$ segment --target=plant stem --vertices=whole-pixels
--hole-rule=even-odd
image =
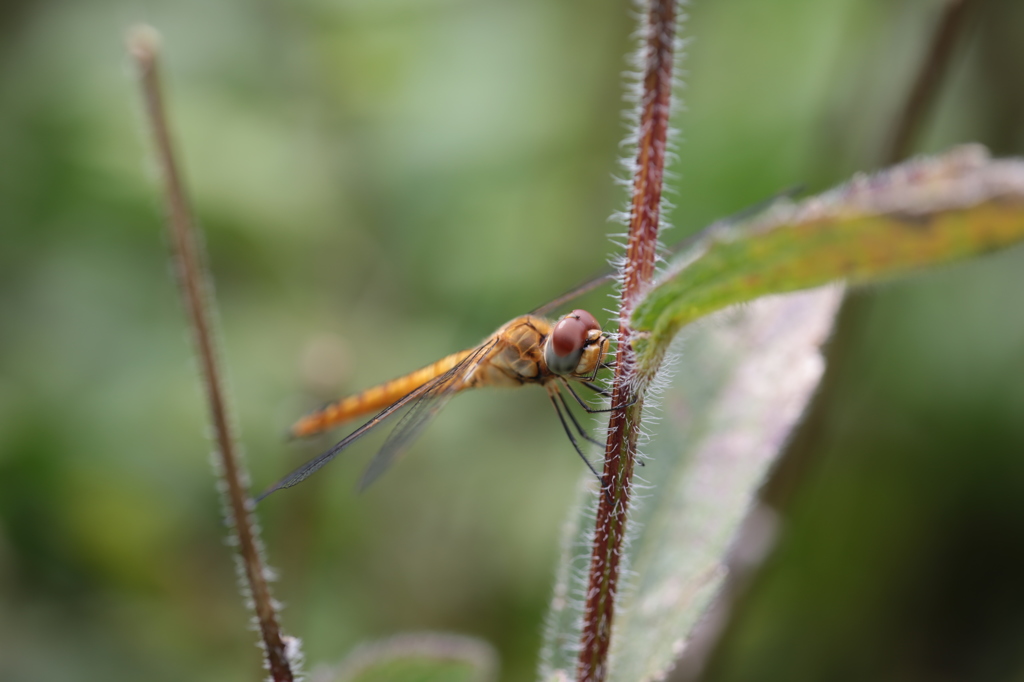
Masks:
[[[763,499],[776,508],[784,510],[799,488],[826,436],[828,414],[841,390],[841,377],[855,346],[851,338],[857,328],[862,325],[874,295],[870,290],[847,290],[826,353],[826,369],[816,394],[778,466],[761,493]],[[938,92],[947,79],[952,53],[966,28],[968,11],[977,0],[947,0],[921,58],[919,68],[908,88],[898,116],[892,121],[892,129],[878,160],[883,166],[892,165],[905,159],[931,110]]]
[[[888,148],[884,155],[885,165],[891,165],[903,160],[908,154],[946,74],[956,43],[962,34],[970,12],[978,2],[974,0],[947,0],[945,7],[933,33],[916,78],[893,129]]]
[[[229,525],[235,535],[236,544],[258,620],[266,657],[265,664],[275,682],[291,682],[293,675],[263,566],[257,528],[251,515],[252,507],[245,482],[248,478],[230,427],[221,374],[217,359],[211,324],[213,299],[205,276],[195,228],[181,175],[176,162],[165,112],[158,67],[159,41],[155,31],[148,27],[138,27],[129,32],[128,49],[139,70],[145,109],[164,186],[164,196],[173,262],[199,362],[216,442]]]
[[[628,318],[635,302],[651,280],[655,265],[662,189],[671,104],[677,7],[676,0],[651,0],[643,28],[643,64],[636,137],[636,150],[626,258],[621,273],[621,285],[619,338],[611,404],[624,406],[610,414],[603,480],[604,495],[599,496],[594,537],[592,547],[577,676],[579,682],[601,682],[606,679],[623,540],[626,530],[632,478],[643,405],[643,393],[650,376],[637,377]]]

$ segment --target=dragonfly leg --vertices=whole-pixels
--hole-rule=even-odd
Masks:
[[[584,386],[585,386],[605,397],[610,397],[611,394],[597,386],[587,382],[582,382]],[[580,430],[581,434],[591,442],[600,445],[604,445],[604,444],[586,436],[581,428]],[[636,461],[639,466],[645,466],[645,463],[639,457]],[[563,397],[560,392],[559,396],[562,400],[566,410],[569,409]],[[569,412],[571,417],[573,415]]]
[[[597,409],[591,407],[576,393],[568,382],[563,381],[565,387],[583,409],[590,414],[605,413],[631,406],[636,403],[637,399],[635,398],[630,402],[615,406],[611,406],[607,408]]]
[[[604,482],[603,478],[596,470],[582,452],[574,438],[562,414],[558,404],[555,400],[554,396],[549,393],[550,397],[565,431],[577,452],[581,457],[591,471],[597,477],[600,484],[609,504],[613,504],[613,501],[610,488],[604,486]],[[557,389],[555,389],[561,402],[563,407],[581,436],[588,441],[596,445],[602,446],[605,444],[590,437],[582,427],[569,407],[563,395]]]
[[[562,410],[553,394],[549,393],[549,397],[554,407],[565,432],[577,453],[585,463],[588,468],[603,485],[603,480],[601,475],[594,467],[590,461],[583,452],[564,417]],[[572,418],[575,423],[575,417]]]
[[[580,383],[604,398],[610,398],[612,394],[599,386],[589,381],[584,381]]]
[[[592,444],[603,447],[605,443],[590,436],[579,422],[574,414],[570,409],[567,402],[561,392],[562,391],[558,391],[558,398],[560,401],[562,406],[572,422],[580,436]]]

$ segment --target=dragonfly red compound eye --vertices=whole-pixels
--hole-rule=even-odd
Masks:
[[[563,375],[571,373],[577,366],[591,331],[600,328],[595,318],[585,310],[574,310],[563,318],[554,326],[545,349],[545,359],[552,372]]]
[[[594,317],[587,311],[577,308],[567,315],[558,322],[552,332],[552,343],[555,354],[560,357],[568,356],[577,352],[583,347],[588,337],[588,333],[593,330],[600,330],[600,326]]]
[[[569,315],[570,317],[574,317],[582,323],[587,331],[594,330],[600,330],[601,328],[595,317],[587,311],[582,309],[574,309]]]
[[[571,316],[567,316],[557,323],[551,334],[551,342],[554,353],[560,358],[574,355],[582,348],[587,336],[587,330],[580,320]]]

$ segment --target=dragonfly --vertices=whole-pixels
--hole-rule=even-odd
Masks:
[[[588,413],[609,412],[622,406],[595,409],[574,390],[573,381],[606,398],[611,395],[595,383],[599,370],[612,368],[606,360],[611,341],[591,313],[578,308],[554,321],[545,316],[551,311],[615,278],[613,272],[605,272],[528,314],[510,320],[476,346],[445,357],[418,370],[334,402],[298,420],[288,434],[295,439],[315,435],[360,416],[377,413],[328,450],[305,463],[255,497],[257,503],[276,491],[300,484],[373,429],[396,417],[398,422],[364,472],[358,487],[363,490],[384,473],[421,433],[453,396],[466,390],[489,386],[515,387],[534,383],[544,388],[573,447],[599,481],[601,476],[587,457],[576,437],[599,446],[604,444],[590,437],[570,408],[565,392]],[[725,219],[716,222],[670,249],[677,253],[702,238],[763,210],[780,198],[791,196],[800,190],[792,187]]]
[[[601,478],[582,450],[576,435],[591,443],[602,444],[589,436],[570,408],[566,392],[588,413],[606,412],[616,408],[597,409],[589,405],[571,385],[572,380],[606,398],[609,394],[595,382],[599,371],[611,365],[605,361],[611,341],[592,314],[578,308],[554,321],[543,316],[543,312],[560,303],[562,297],[536,311],[510,320],[476,346],[447,356],[423,368],[330,404],[296,422],[290,430],[291,437],[304,437],[317,434],[356,417],[377,412],[373,417],[325,452],[309,461],[268,488],[256,498],[257,503],[272,493],[298,484],[320,469],[372,429],[404,410],[403,415],[367,468],[359,484],[362,491],[381,475],[425,428],[454,395],[466,390],[489,386],[516,387],[535,383],[544,387],[573,446],[595,476]]]

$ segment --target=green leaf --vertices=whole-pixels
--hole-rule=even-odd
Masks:
[[[313,679],[332,682],[487,682],[497,679],[497,655],[491,646],[481,640],[451,634],[421,633],[399,636],[363,645],[352,652],[336,670],[313,674]]]
[[[632,532],[627,545],[625,586],[619,593],[609,680],[637,682],[659,678],[672,665],[720,587],[727,572],[727,550],[768,468],[779,454],[817,384],[824,366],[819,347],[828,335],[841,294],[839,286],[794,295],[770,297],[739,310],[719,314],[713,324],[700,325],[686,340],[685,353],[670,391],[663,394],[659,434],[643,450],[648,456],[646,466],[637,469],[637,498],[631,517]],[[589,482],[568,529],[546,633],[541,678],[547,680],[573,679],[594,505],[593,484]],[[770,544],[762,532],[761,550]]]
[[[634,310],[631,321],[641,372],[654,369],[679,329],[714,311],[766,295],[805,289],[840,280],[855,283],[878,281],[922,267],[948,263],[1018,243],[1024,238],[1024,160],[990,160],[984,147],[973,145],[958,148],[938,157],[917,159],[872,176],[861,176],[829,192],[798,203],[779,202],[761,217],[744,223],[711,226],[669,268]]]
[[[666,428],[644,425],[658,436],[645,450],[654,457],[637,474],[641,499],[631,513],[631,537],[625,557],[629,572],[619,594],[609,680],[627,682],[660,679],[685,650],[699,654],[702,633],[714,632],[713,622],[701,630],[694,629],[716,597],[724,615],[730,598],[725,575],[756,564],[772,544],[773,518],[753,502],[762,479],[785,445],[824,371],[819,346],[828,334],[841,293],[839,286],[784,296],[771,296],[841,281],[857,284],[890,278],[923,267],[944,264],[1015,244],[1024,239],[1024,161],[991,161],[982,147],[968,146],[934,158],[919,159],[871,176],[858,177],[834,190],[799,203],[778,202],[755,220],[712,225],[672,264],[635,307],[631,320],[640,376],[655,376],[679,331],[694,321],[740,303],[755,302],[741,309],[716,315],[717,321],[688,330],[685,360],[664,405]],[[593,482],[588,481],[567,533],[542,655],[542,680],[574,679],[594,505]]]

